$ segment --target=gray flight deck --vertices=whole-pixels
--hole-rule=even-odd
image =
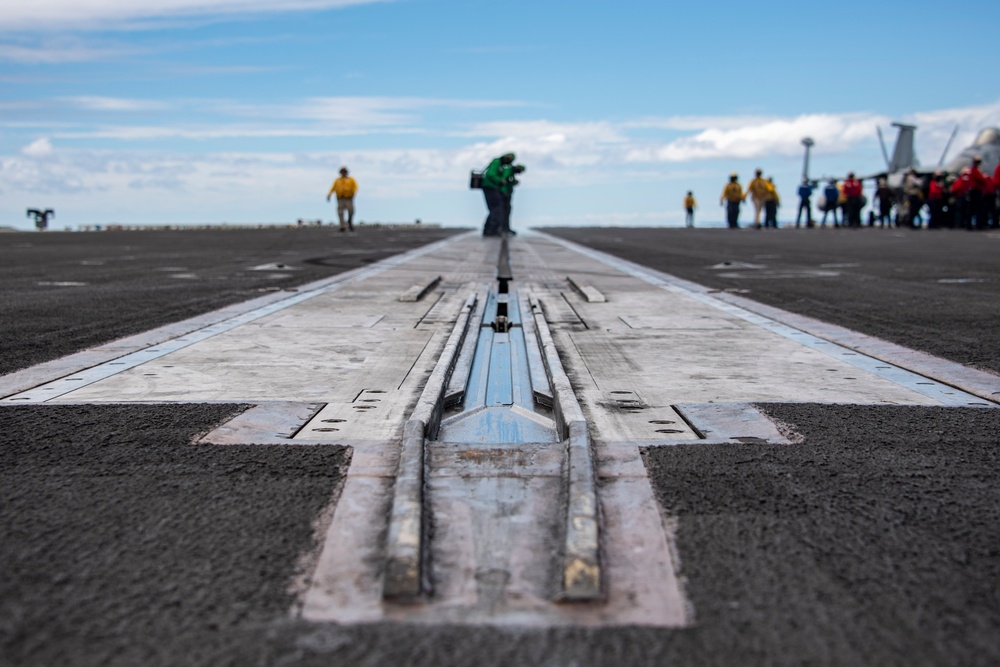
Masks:
[[[664,487],[649,474],[665,460],[657,451],[726,447],[808,448],[809,434],[769,412],[767,405],[870,409],[994,411],[1000,386],[997,375],[690,282],[547,234],[533,233],[502,241],[469,233],[435,242],[371,265],[216,311],[0,377],[0,406],[246,405],[192,439],[201,447],[259,448],[341,447],[349,456],[326,504],[311,522],[312,546],[298,554],[298,572],[289,586],[288,622],[371,629],[387,622],[433,627],[469,626],[507,631],[628,627],[680,631],[704,624],[685,572],[684,519],[664,504]]]

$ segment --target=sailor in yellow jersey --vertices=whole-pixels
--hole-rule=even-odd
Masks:
[[[347,230],[354,231],[353,223],[354,207],[353,200],[358,188],[356,181],[348,175],[348,170],[345,166],[340,168],[340,177],[335,180],[327,195],[327,201],[330,201],[332,195],[337,194],[337,210],[341,233]]]
[[[767,182],[762,176],[762,169],[758,168],[755,172],[755,177],[748,185],[744,197],[744,201],[747,196],[751,197],[753,202],[755,211],[754,220],[754,228],[760,228],[760,220],[761,212],[767,200],[769,192]]]
[[[683,204],[685,209],[685,222],[687,228],[694,228],[694,209],[698,206],[692,191],[687,191]]]
[[[730,176],[729,184],[727,183],[720,197],[720,206],[725,202],[727,207],[727,220],[729,228],[739,228],[738,221],[740,206],[745,197],[742,187],[738,181],[738,174],[734,172]]]
[[[780,205],[780,198],[773,182],[773,177],[768,177],[766,182],[768,190],[765,202],[765,214],[764,227],[778,228],[777,215],[777,209]]]

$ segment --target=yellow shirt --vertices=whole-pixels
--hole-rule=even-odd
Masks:
[[[725,200],[731,202],[737,202],[743,200],[744,194],[741,185],[737,182],[730,182],[725,187],[719,200]]]
[[[327,196],[335,193],[338,199],[348,198],[347,199],[353,198],[358,188],[356,181],[350,176],[337,178],[334,182]]]
[[[773,201],[775,204],[780,206],[780,198],[777,192],[776,188],[773,183],[767,182],[767,195],[765,199],[769,201]]]
[[[752,196],[753,199],[758,200],[766,200],[768,192],[768,182],[762,177],[756,177],[747,185],[746,196]]]
[[[696,201],[694,197],[689,195],[684,198],[684,208],[696,208]]]

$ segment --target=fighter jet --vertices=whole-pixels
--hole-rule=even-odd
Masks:
[[[899,123],[891,124],[899,129],[891,161],[886,152],[881,130],[877,128],[879,137],[887,167],[885,171],[865,176],[863,180],[876,180],[885,177],[890,188],[900,189],[906,176],[914,168],[921,177],[927,177],[938,171],[957,176],[964,167],[971,166],[974,157],[980,157],[982,161],[980,168],[987,175],[992,174],[1000,160],[1000,128],[986,128],[980,131],[972,145],[965,148],[945,166],[944,161],[951,143],[958,130],[957,126],[948,142],[936,168],[922,167],[918,162],[913,144],[916,126]]]
[[[983,173],[989,175],[993,173],[1000,160],[1000,128],[985,128],[979,132],[973,144],[963,149],[943,170],[950,174],[958,174],[964,168],[972,165],[973,158],[978,157],[982,160],[980,168]]]

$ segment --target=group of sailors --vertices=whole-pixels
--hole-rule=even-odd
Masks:
[[[926,207],[928,228],[996,229],[1000,223],[1000,203],[997,198],[1000,179],[1000,164],[990,177],[981,171],[981,158],[975,158],[971,166],[963,168],[957,176],[939,171],[926,178],[913,168],[904,177],[901,188],[892,188],[885,177],[878,178],[868,217],[868,226],[918,228],[924,227],[923,213]],[[825,186],[819,208],[824,213],[820,225],[825,226],[828,213],[832,213],[834,226],[861,226],[860,208],[864,206],[866,200],[862,195],[859,203],[856,179],[850,173],[847,180],[839,183],[833,178]],[[800,205],[795,227],[800,226],[802,211],[806,212],[807,226],[814,226],[811,216],[810,197],[817,184],[805,179],[799,189]]]
[[[879,202],[878,217],[879,223],[891,224],[891,208],[896,207],[895,226],[918,228],[924,224],[921,213],[926,205],[928,215],[927,228],[962,228],[970,230],[996,229],[1000,224],[1000,204],[997,199],[1000,176],[1000,164],[990,177],[981,171],[981,158],[973,158],[972,166],[965,167],[955,176],[938,171],[926,179],[912,168],[905,178],[901,192],[896,193],[881,179],[875,193],[875,199]]]
[[[927,211],[927,228],[960,228],[975,230],[1000,228],[1000,164],[991,176],[981,171],[982,160],[976,156],[971,165],[954,175],[939,171],[926,178],[913,168],[906,175],[900,188],[891,187],[885,177],[878,178],[867,219],[867,226],[917,228],[924,227],[923,211]],[[732,174],[720,197],[720,205],[726,205],[728,227],[739,228],[740,206],[749,198],[754,206],[754,228],[777,227],[777,210],[781,200],[771,178],[764,178],[762,170],[758,169],[744,191],[736,173]],[[817,209],[823,214],[817,226],[825,227],[829,215],[834,227],[863,227],[863,210],[868,203],[861,180],[850,171],[844,180],[831,178],[825,183],[817,200]],[[804,178],[798,189],[799,203],[795,226],[815,227],[811,198],[819,186],[818,182]],[[689,192],[685,204],[688,226],[693,226],[693,198]]]
[[[720,197],[720,205],[725,205],[727,212],[727,223],[730,228],[739,228],[738,220],[741,204],[750,198],[754,207],[754,227],[758,229],[762,227],[778,228],[777,215],[777,209],[780,205],[780,197],[771,177],[764,179],[762,169],[755,170],[755,178],[748,183],[745,191],[739,182],[737,173],[733,172]],[[765,217],[762,225],[761,220],[762,212]]]

